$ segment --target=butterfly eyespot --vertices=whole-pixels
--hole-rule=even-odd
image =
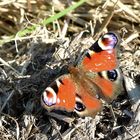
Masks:
[[[108,33],[104,35],[100,38],[99,37],[98,44],[102,50],[107,50],[115,48],[116,44],[117,46],[118,40],[118,36],[117,38],[116,34],[112,33]]]
[[[75,106],[75,110],[76,110],[80,112],[84,111],[86,109],[85,105],[84,105],[80,102],[76,102]]]
[[[118,75],[117,71],[115,70],[109,70],[111,71],[107,71],[107,76],[110,81],[115,81],[117,79]]]
[[[56,93],[52,90],[54,89],[49,88],[51,89],[48,89],[53,91],[46,91],[48,90],[44,91],[44,92],[42,96],[42,101],[46,104],[44,105],[51,106],[53,105],[56,104],[57,98]]]

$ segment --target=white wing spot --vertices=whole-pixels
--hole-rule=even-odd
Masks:
[[[56,104],[57,98],[55,91],[50,87],[47,87],[45,91],[43,93],[43,99],[46,104],[46,105],[51,106],[54,104]],[[48,94],[52,94],[52,97],[51,98],[47,96],[47,92]]]

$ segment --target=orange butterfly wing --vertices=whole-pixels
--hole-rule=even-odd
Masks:
[[[100,37],[88,50],[80,65],[80,69],[81,67],[85,72],[90,73],[91,77],[88,78],[90,78],[99,86],[102,91],[101,95],[99,96],[104,97],[105,100],[109,101],[113,100],[120,91],[121,89],[121,85],[122,77],[119,69],[117,69],[118,62],[117,61],[116,48],[119,44],[120,43],[118,35],[112,32],[109,32]],[[97,73],[96,77],[95,74],[95,73]],[[93,74],[93,78],[92,76]]]
[[[83,66],[86,71],[90,70],[96,72],[107,70],[111,70],[111,69],[116,67],[117,65],[116,54],[115,49],[111,49],[113,50],[98,52],[100,53],[92,52],[91,51],[90,58],[86,57],[84,59],[82,63]]]
[[[98,39],[88,50],[84,58],[81,63],[82,66],[85,71],[89,71],[98,72],[106,70],[111,70],[115,68],[116,68],[117,64],[116,51],[116,46],[119,45],[119,37],[114,33],[111,32],[107,33]]]
[[[95,116],[97,112],[101,110],[102,104],[101,106],[101,101],[99,100],[95,97],[90,95],[86,89],[79,85],[72,79],[71,75],[64,75],[55,80],[50,86],[46,88],[42,95],[41,100],[43,107],[50,111],[54,109],[70,111],[70,112],[74,111],[80,116],[85,116],[89,115],[93,117],[94,116]]]

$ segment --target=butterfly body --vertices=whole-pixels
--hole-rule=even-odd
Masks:
[[[92,117],[96,115],[98,111],[100,111],[102,107],[102,104],[101,99],[109,102],[113,100],[117,95],[120,91],[121,83],[122,78],[119,70],[117,67],[117,63],[116,50],[115,48],[118,44],[119,40],[117,35],[113,33],[107,33],[98,39],[87,51],[78,66],[74,67],[72,66],[68,66],[69,74],[63,75],[61,76],[48,86],[43,93],[41,99],[42,104],[46,109],[50,111],[54,109],[70,111],[71,112],[72,111],[76,112],[79,116],[92,116]]]

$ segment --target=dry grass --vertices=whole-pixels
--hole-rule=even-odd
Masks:
[[[53,140],[62,139],[73,139],[71,140],[82,139],[88,140],[95,139],[135,139],[140,137],[139,130],[140,122],[139,115],[140,111],[139,106],[140,65],[139,61],[140,57],[140,0],[117,0],[107,0],[106,2],[90,0],[72,12],[45,27],[40,25],[32,32],[28,35],[20,38],[16,36],[13,41],[8,42],[1,45],[0,54],[0,140],[13,140],[18,139],[22,140],[27,139],[39,139],[45,140],[49,139]],[[105,106],[103,111],[93,119],[88,117],[83,119],[79,118],[72,118],[71,115],[64,112],[60,114],[49,114],[40,106],[40,96],[45,87],[58,76],[66,72],[65,65],[73,63],[78,56],[84,49],[89,47],[95,39],[96,39],[104,32],[111,31],[109,30],[118,32],[122,38],[122,42],[120,48],[120,54],[119,58],[120,62],[120,66],[125,77],[126,84],[126,91],[119,96],[113,106],[115,116],[111,115],[109,107]],[[64,0],[53,1],[49,0],[45,1],[41,0],[32,0],[22,1],[18,0],[15,2],[11,0],[7,1],[0,1],[0,39],[4,42],[9,36],[14,35],[28,25],[33,25],[54,14],[64,9],[75,2],[70,0],[69,3]]]

